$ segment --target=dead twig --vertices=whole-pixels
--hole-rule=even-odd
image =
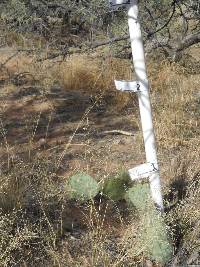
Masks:
[[[134,133],[132,132],[130,132],[122,130],[116,130],[118,129],[114,130],[109,130],[101,132],[100,135],[112,134],[117,135],[123,135],[130,136],[134,136]]]

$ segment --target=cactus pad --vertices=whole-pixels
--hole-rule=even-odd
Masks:
[[[69,178],[68,184],[69,188],[69,192],[70,198],[72,198],[83,201],[88,200],[93,198],[98,194],[99,190],[99,186],[95,179],[88,175],[89,174],[82,173],[78,173]]]
[[[168,262],[172,255],[172,246],[169,240],[166,227],[163,218],[156,209],[151,198],[151,194],[150,189],[148,184],[137,184],[128,190],[125,196],[126,200],[133,205],[138,209],[141,222],[140,232],[138,238],[138,246],[145,252],[147,256],[151,257],[155,261],[163,264]]]
[[[126,172],[121,172],[121,173],[114,177],[111,177],[107,179],[104,183],[103,188],[103,194],[108,197],[114,201],[117,201],[121,199],[124,199],[124,196],[126,192],[130,186],[131,180],[129,176]]]

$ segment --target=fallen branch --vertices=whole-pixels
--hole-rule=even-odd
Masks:
[[[134,136],[134,133],[132,132],[130,132],[122,130],[106,130],[108,131],[104,131],[99,134],[102,135],[110,134],[119,135],[123,135],[130,136]]]

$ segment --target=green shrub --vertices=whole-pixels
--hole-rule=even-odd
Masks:
[[[131,180],[127,172],[122,172],[117,175],[118,176],[108,178],[104,183],[103,186],[103,194],[108,197],[114,201],[117,201],[124,198],[126,192],[130,186],[131,184]]]

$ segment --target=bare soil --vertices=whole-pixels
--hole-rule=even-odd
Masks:
[[[41,87],[32,85],[30,81],[26,81],[26,85],[15,85],[12,81],[6,84],[2,80],[0,100],[1,114],[1,162],[5,162],[5,155],[9,155],[11,159],[16,156],[28,157],[30,152],[36,151],[41,154],[62,156],[63,160],[61,164],[65,166],[66,175],[76,170],[87,170],[96,176],[108,174],[120,168],[127,168],[142,162],[144,156],[137,152],[136,136],[138,132],[138,126],[133,119],[135,106],[127,111],[121,112],[112,111],[108,106],[96,104],[90,95],[86,92],[69,92],[58,85],[53,86],[49,92],[44,92]],[[119,129],[119,133],[111,132]],[[129,136],[126,132],[134,135]]]

